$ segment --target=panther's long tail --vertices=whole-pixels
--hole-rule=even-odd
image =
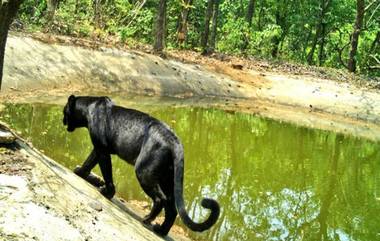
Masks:
[[[204,222],[200,223],[195,223],[188,215],[185,208],[183,196],[183,183],[184,163],[183,146],[179,143],[177,143],[174,148],[173,152],[174,156],[174,195],[176,207],[180,217],[187,227],[194,231],[201,232],[210,228],[216,222],[218,218],[220,213],[220,209],[219,205],[216,201],[212,199],[204,198],[201,203],[203,207],[212,210],[209,216]]]

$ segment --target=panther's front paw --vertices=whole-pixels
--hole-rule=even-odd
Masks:
[[[100,187],[104,185],[105,185],[105,183],[101,178],[97,176],[92,173],[91,173],[87,176],[86,180],[91,184],[96,187]]]
[[[152,220],[153,219],[149,216],[151,215],[146,215],[142,220],[142,222],[146,225],[147,225],[151,224]]]
[[[161,236],[166,236],[168,234],[168,230],[164,230],[161,225],[157,224],[156,224],[154,225],[153,226],[153,231],[157,234]]]
[[[100,193],[108,199],[110,199],[114,196],[115,192],[115,187],[112,185],[108,185],[110,186],[103,185],[105,186],[100,187]]]
[[[83,172],[81,168],[81,166],[76,166],[74,170],[73,171],[75,174],[81,177],[83,177]]]

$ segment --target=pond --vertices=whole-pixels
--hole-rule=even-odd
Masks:
[[[379,143],[325,131],[305,128],[247,114],[228,112],[218,109],[194,107],[175,107],[164,104],[157,103],[150,105],[140,105],[134,106],[168,123],[176,132],[183,142],[185,150],[185,170],[184,193],[188,213],[196,220],[202,220],[207,213],[200,205],[201,196],[216,198],[222,207],[220,218],[212,229],[201,234],[190,232],[191,237],[197,240],[370,240],[380,240],[380,154]],[[82,163],[90,152],[91,146],[87,130],[81,129],[69,134],[62,124],[62,106],[42,104],[6,104],[2,110],[1,117],[47,155],[71,169]],[[136,180],[133,168],[114,156],[113,161],[113,170],[118,195],[128,200],[147,200]],[[176,223],[183,225],[178,217]]]

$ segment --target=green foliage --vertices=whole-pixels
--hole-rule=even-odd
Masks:
[[[36,4],[36,1],[30,0],[25,0],[21,6],[19,13],[21,21],[27,22],[28,23],[30,28],[34,29],[38,29],[37,26],[40,27],[43,23],[42,19],[45,13],[47,7],[46,2],[47,1],[38,1],[38,4]]]
[[[152,9],[142,9],[141,11],[135,19],[133,23],[129,28],[131,32],[131,33],[130,37],[134,37],[147,43],[151,43],[153,40],[152,33],[152,29],[154,17],[154,13]]]
[[[270,56],[273,46],[273,42],[271,41],[275,38],[280,38],[281,34],[282,34],[282,30],[280,26],[273,24],[267,26],[266,27],[263,31],[251,33],[251,38],[249,50],[250,50],[250,54],[259,56],[264,57]]]
[[[218,48],[221,52],[234,53],[239,53],[243,47],[245,43],[245,39],[249,37],[249,31],[248,24],[244,19],[240,18],[236,20],[229,18],[231,20],[226,22],[223,26],[221,30],[220,37],[218,44]]]
[[[249,0],[234,1],[230,0],[220,0],[216,46],[216,51],[234,54],[252,55],[264,58],[277,58],[305,63],[308,55],[312,55],[312,63],[331,67],[342,68],[346,65],[350,49],[350,41],[356,14],[356,0],[292,1],[278,0],[255,1],[251,27],[246,20]],[[52,31],[57,33],[78,36],[93,36],[100,38],[110,35],[118,36],[121,42],[142,42],[150,44],[154,42],[155,15],[158,7],[158,2],[154,0],[105,0],[100,3],[100,26],[95,24],[95,14],[93,1],[85,0],[71,0],[61,1],[56,12],[53,22],[48,22],[46,18],[47,5],[45,0],[38,1],[30,0],[25,0],[19,12],[20,18],[31,31],[38,30]],[[192,0],[189,6],[186,41],[179,46],[178,41],[178,29],[182,20],[181,15],[186,5],[186,0],[167,1],[166,42],[166,46],[172,48],[183,47],[197,51],[201,49],[200,44],[204,29],[207,0]],[[380,30],[380,11],[375,2],[366,12],[363,30],[360,36],[357,56],[356,57],[359,72],[380,76],[380,70],[371,68],[378,65],[380,43],[374,44],[375,36]],[[317,38],[317,29],[319,24],[324,24],[324,36]],[[329,3],[324,12],[323,18],[321,18],[322,2]],[[309,54],[316,39],[318,39],[313,54]]]

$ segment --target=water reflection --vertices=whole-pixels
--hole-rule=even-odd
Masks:
[[[190,215],[199,221],[207,213],[199,206],[200,196],[215,197],[220,203],[222,208],[221,217],[213,229],[201,234],[190,233],[197,239],[215,240],[380,240],[380,160],[379,143],[335,134],[330,132],[301,128],[288,124],[238,113],[235,114],[213,109],[163,107],[159,109],[143,105],[142,110],[148,112],[170,124],[182,140],[185,148],[185,198]],[[83,161],[91,150],[91,146],[86,129],[77,131],[72,134],[67,133],[62,124],[62,106],[37,105],[7,105],[1,114],[2,119],[9,123],[49,156],[71,168]],[[146,198],[134,177],[133,169],[122,161],[114,157],[113,170],[118,193],[125,198],[142,200]]]

